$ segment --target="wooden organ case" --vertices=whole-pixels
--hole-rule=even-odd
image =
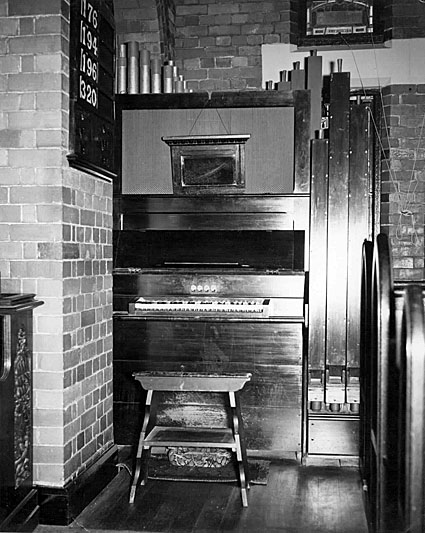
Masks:
[[[117,119],[122,132],[122,174],[116,190],[114,209],[114,423],[116,444],[135,444],[140,426],[140,404],[143,392],[133,380],[134,371],[197,371],[213,373],[250,372],[253,378],[240,394],[247,450],[260,455],[294,456],[303,450],[303,390],[305,345],[306,245],[308,241],[310,105],[308,91],[281,92],[257,92],[168,95],[129,95],[118,97]],[[247,171],[245,192],[172,194],[169,151],[160,140],[162,135],[197,134],[207,135],[227,134],[231,128],[233,134],[252,134],[246,148]],[[166,425],[189,425],[226,426],[225,410],[213,393],[207,399],[196,393],[173,393],[164,399],[157,418]],[[281,159],[270,161],[270,143]],[[269,125],[257,123],[262,113],[269,117]],[[290,141],[279,139],[286,128]],[[285,148],[291,164],[284,164]],[[268,188],[266,195],[259,192],[263,185]],[[155,169],[162,169],[155,180]],[[278,115],[283,108],[288,114]]]
[[[123,154],[121,175],[115,191],[114,324],[115,424],[117,443],[131,443],[136,432],[140,391],[136,390],[130,373],[135,370],[178,367],[191,370],[209,357],[208,371],[213,371],[213,355],[226,371],[235,369],[254,373],[242,399],[246,420],[247,448],[262,453],[302,451],[303,455],[358,456],[360,404],[360,270],[362,242],[378,230],[380,194],[379,94],[372,92],[350,90],[350,73],[339,70],[323,80],[321,91],[264,91],[258,92],[166,95],[118,96],[117,119],[122,136],[117,155]],[[243,192],[221,194],[174,194],[170,155],[161,137],[190,135],[251,134],[246,144],[246,186]],[[271,301],[273,305],[249,318],[232,315],[189,317],[185,306],[197,290],[215,285],[226,299]],[[288,278],[304,281],[296,297],[309,307],[307,312],[288,315],[270,312],[276,300],[285,299]],[[171,398],[163,419],[187,420],[199,406],[196,397],[184,409],[178,397]],[[148,318],[146,306],[166,306],[171,296],[175,303],[172,311]],[[144,298],[144,316],[129,313],[129,305],[138,297]],[[214,405],[201,407],[209,418],[216,411]],[[177,306],[184,312],[177,317]]]

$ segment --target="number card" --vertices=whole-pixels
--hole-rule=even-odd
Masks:
[[[71,0],[70,39],[70,147],[71,151],[68,155],[69,165],[103,178],[111,178],[116,177],[114,155],[114,74],[115,24],[114,26],[113,0]]]

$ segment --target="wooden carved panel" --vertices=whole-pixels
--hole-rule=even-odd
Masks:
[[[31,476],[31,459],[30,461],[31,449],[32,416],[31,385],[31,373],[30,352],[28,348],[26,329],[21,326],[18,331],[16,354],[14,366],[14,383],[15,381],[14,396],[15,403],[14,412],[15,429],[14,440],[15,476],[15,488],[18,488],[25,480]]]

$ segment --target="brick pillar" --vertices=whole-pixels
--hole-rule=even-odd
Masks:
[[[113,447],[112,426],[112,360],[111,356],[112,314],[112,238],[112,184],[69,168],[66,157],[68,152],[69,86],[69,2],[0,0],[0,268],[3,292],[33,292],[46,303],[36,310],[34,325],[34,479],[37,484],[60,487],[93,464],[97,458]]]
[[[389,234],[391,243],[395,279],[416,281],[425,279],[424,262],[424,214],[425,192],[425,85],[393,85],[383,89],[384,117],[384,130],[382,136],[385,150],[382,165],[381,218],[381,229]]]

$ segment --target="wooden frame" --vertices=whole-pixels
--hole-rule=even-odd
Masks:
[[[117,128],[116,139],[116,167],[120,168],[122,153],[122,112],[126,110],[173,109],[202,109],[273,107],[294,107],[294,160],[293,193],[304,193],[309,192],[310,176],[310,92],[306,90],[297,90],[295,91],[270,91],[214,92],[210,94],[202,92],[198,93],[166,94],[116,95],[116,122]],[[122,177],[121,174],[114,184],[116,194],[121,194],[122,188]]]
[[[346,46],[347,44],[352,46],[361,45],[370,45],[372,48],[375,44],[384,42],[384,29],[383,18],[384,4],[383,0],[373,0],[373,32],[343,34],[339,31],[334,34],[322,35],[307,35],[307,0],[300,0],[298,10],[298,47],[316,47],[342,45]]]

